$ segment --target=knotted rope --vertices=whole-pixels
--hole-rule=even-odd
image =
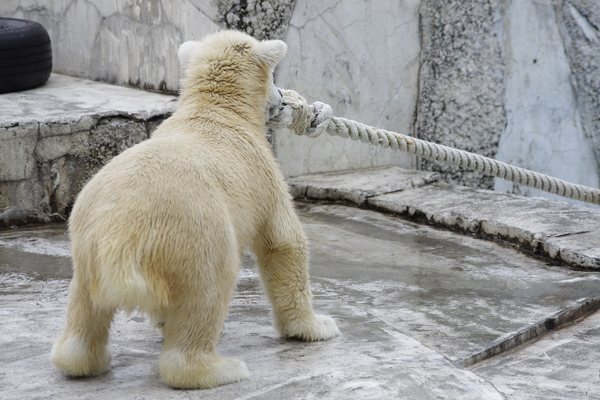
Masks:
[[[288,128],[298,135],[305,135],[311,137],[316,137],[325,132],[333,136],[337,136],[397,150],[407,152],[431,160],[480,172],[487,175],[496,177],[564,197],[593,204],[600,205],[600,190],[567,182],[559,179],[507,164],[484,156],[425,141],[401,134],[368,126],[361,123],[343,118],[333,116],[333,111],[329,105],[319,102],[308,105],[305,99],[293,90],[280,89],[283,95],[283,105],[278,114],[267,122],[267,126],[274,129]]]

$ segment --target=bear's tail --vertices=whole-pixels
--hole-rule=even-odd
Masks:
[[[88,267],[83,269],[89,271],[91,276],[90,289],[92,299],[98,305],[108,308],[125,309],[128,313],[138,309],[145,312],[153,312],[168,304],[168,292],[165,282],[159,277],[149,277],[148,270],[144,265],[142,251],[132,246],[126,246],[122,243],[116,243],[104,242],[97,245],[97,252],[86,251],[77,253],[73,248],[73,262]]]

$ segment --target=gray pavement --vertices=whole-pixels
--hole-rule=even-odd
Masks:
[[[245,256],[236,291],[219,346],[220,352],[246,361],[251,374],[250,380],[205,391],[174,391],[159,380],[157,362],[162,340],[143,315],[118,315],[111,330],[112,370],[101,377],[72,379],[56,369],[49,360],[50,347],[64,325],[67,288],[70,275],[70,248],[63,224],[0,231],[0,371],[0,399],[46,398],[193,398],[226,399],[504,399],[600,399],[597,360],[598,314],[536,340],[465,369],[459,361],[551,316],[600,294],[598,272],[571,270],[532,258],[510,247],[388,215],[343,205],[298,203],[298,210],[311,244],[311,271],[316,310],[336,317],[343,336],[328,342],[308,343],[280,340],[270,322],[269,310],[251,254]]]
[[[526,400],[541,399],[600,399],[600,367],[597,362],[600,358],[600,313],[597,312],[587,318],[561,330],[552,333],[537,341],[483,362],[474,367],[473,371],[490,382],[509,398]]]

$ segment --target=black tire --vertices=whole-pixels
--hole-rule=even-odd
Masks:
[[[47,31],[39,23],[32,21],[8,18],[0,18],[0,93],[5,93],[30,89],[44,84],[50,76],[52,68],[52,58],[51,41]]]

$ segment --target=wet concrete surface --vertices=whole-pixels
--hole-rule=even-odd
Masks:
[[[541,399],[562,399],[577,400],[600,399],[600,323],[600,313],[595,313],[587,318],[561,330],[549,334],[539,340],[478,364],[473,369],[476,373],[487,379],[510,399],[528,400]]]
[[[600,275],[593,272],[580,272],[546,264],[493,242],[489,242],[367,211],[332,205],[306,207],[304,217],[305,228],[311,240],[314,282],[345,302],[369,309],[371,313],[401,332],[411,336],[456,361],[483,350],[491,344],[559,311],[573,307],[585,299],[600,297]]]
[[[0,399],[45,398],[105,398],[316,399],[382,399],[386,398],[431,399],[570,398],[595,398],[588,388],[598,388],[598,369],[595,364],[600,318],[597,314],[571,326],[467,369],[455,363],[516,332],[584,300],[600,296],[600,274],[555,267],[520,253],[510,247],[352,207],[298,203],[298,209],[311,245],[311,270],[316,309],[337,319],[343,337],[311,344],[280,340],[271,324],[268,306],[251,255],[246,255],[219,347],[221,353],[245,360],[251,373],[250,380],[206,391],[174,391],[159,380],[157,361],[163,340],[141,314],[118,314],[111,330],[112,369],[100,377],[72,379],[59,371],[49,361],[50,347],[64,325],[67,289],[71,273],[69,244],[64,225],[0,231]],[[562,340],[560,346],[542,344],[558,335],[566,335],[573,329],[569,341]],[[552,354],[551,366],[543,367],[548,349],[561,349]]]

